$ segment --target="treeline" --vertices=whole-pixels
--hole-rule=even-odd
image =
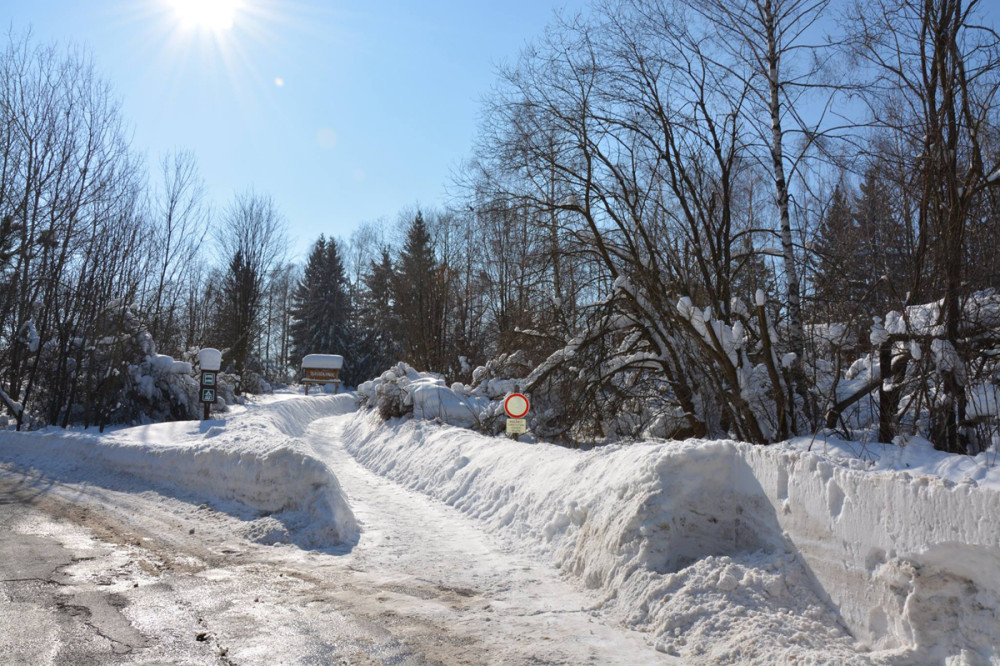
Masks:
[[[468,176],[469,202],[478,217],[518,218],[501,228],[515,232],[495,259],[517,251],[525,235],[542,249],[529,267],[538,287],[515,323],[540,342],[525,389],[557,398],[550,406],[554,419],[578,435],[731,436],[762,444],[831,427],[854,437],[891,441],[898,435],[926,434],[943,450],[974,453],[996,442],[997,236],[1000,220],[1000,39],[982,2],[951,0],[833,3],[822,0],[625,0],[597,3],[587,16],[563,16],[501,76]]]
[[[192,154],[183,152],[164,157],[151,174],[129,143],[127,126],[111,89],[82,54],[34,44],[29,38],[11,37],[0,54],[0,399],[18,427],[45,423],[93,425],[190,416],[196,398],[190,381],[181,381],[185,364],[164,363],[158,350],[188,360],[203,344],[226,348],[231,371],[252,391],[261,387],[261,340],[273,331],[288,329],[278,312],[286,309],[293,283],[292,268],[283,265],[283,223],[271,199],[250,190],[236,195],[229,207],[212,216]],[[266,342],[284,353],[288,341],[276,339]]]
[[[105,369],[141,353],[111,348],[130,325],[178,359],[204,343],[225,348],[230,368],[250,391],[293,379],[297,359],[307,352],[343,353],[348,384],[360,383],[400,360],[466,384],[513,377],[533,397],[532,429],[554,439],[710,436],[766,443],[824,430],[881,442],[921,433],[948,451],[975,453],[996,442],[1000,295],[1000,38],[981,2],[882,0],[853,4],[812,0],[621,0],[596,3],[585,15],[562,15],[506,69],[484,107],[482,129],[446,210],[403,211],[395,224],[365,223],[347,240],[320,237],[301,269],[284,261],[280,219],[266,196],[243,193],[220,216],[207,216],[190,156],[172,156],[150,185],[122,139],[117,111],[103,94],[107,130],[94,135],[82,100],[61,106],[92,73],[52,96],[59,68],[82,66],[49,50],[13,45],[4,57],[4,89],[19,86],[51,102],[23,106],[47,111],[19,119],[20,92],[4,98],[6,167],[1,193],[4,292],[0,317],[0,372],[11,403],[33,395],[37,417],[51,423],[110,408],[124,379]],[[176,225],[204,231],[208,217],[220,220],[207,237],[220,239],[214,263]]]

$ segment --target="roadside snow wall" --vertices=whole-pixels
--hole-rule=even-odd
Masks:
[[[822,663],[869,663],[883,659],[899,663],[936,663],[955,656],[967,663],[1000,663],[996,646],[1000,641],[1000,494],[996,490],[891,472],[870,472],[803,452],[717,441],[611,446],[587,452],[487,437],[462,429],[414,421],[383,423],[371,413],[358,413],[344,433],[345,445],[360,462],[378,473],[460,509],[516,545],[533,544],[537,553],[604,593],[630,625],[654,633],[658,649],[701,663],[784,663],[796,659]]]
[[[906,472],[869,472],[854,464],[836,463],[819,455],[768,447],[738,446],[737,454],[750,468],[775,511],[781,527],[856,637],[876,648],[914,647],[927,660],[936,663],[967,649],[1000,664],[1000,495],[996,488],[980,488],[971,480],[959,483],[929,475],[912,475]]]
[[[53,428],[31,433],[0,432],[0,459],[35,468],[46,476],[77,482],[86,481],[101,485],[108,473],[130,475],[169,493],[218,504],[235,503],[237,514],[248,510],[253,517],[270,516],[285,525],[293,542],[306,547],[324,547],[358,540],[358,526],[333,472],[325,464],[301,450],[296,440],[312,420],[353,411],[357,404],[352,394],[288,400],[258,406],[224,420],[174,422],[116,430],[101,436]]]

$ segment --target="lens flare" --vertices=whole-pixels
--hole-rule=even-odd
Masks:
[[[201,27],[216,31],[228,30],[232,27],[237,14],[241,8],[242,0],[169,0],[182,24],[191,27]]]

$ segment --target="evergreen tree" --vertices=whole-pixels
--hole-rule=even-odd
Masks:
[[[420,370],[439,370],[443,344],[442,315],[443,302],[431,237],[421,212],[418,212],[407,233],[407,238],[401,253],[393,281],[393,310],[397,323],[403,359]]]
[[[298,363],[304,355],[311,353],[333,353],[345,355],[349,364],[350,351],[354,346],[354,337],[352,329],[352,306],[348,293],[346,277],[336,240],[326,240],[322,235],[314,245],[302,278],[295,289],[292,308],[291,341],[293,361]]]
[[[358,306],[358,323],[360,328],[357,348],[354,353],[355,362],[353,366],[361,381],[375,377],[399,359],[399,345],[397,339],[398,327],[394,316],[393,283],[394,269],[388,248],[382,248],[379,263],[371,261],[361,280],[361,289]]]
[[[910,265],[906,230],[896,214],[891,199],[891,189],[882,176],[880,168],[876,165],[868,169],[861,187],[855,217],[862,246],[859,250],[858,275],[865,278],[873,315],[884,315],[887,311],[901,307],[906,290],[912,281],[912,270]]]
[[[857,308],[865,294],[870,270],[861,271],[865,261],[865,246],[856,222],[850,201],[842,186],[838,185],[833,193],[830,205],[819,227],[815,249],[818,259],[813,294],[815,316],[822,321],[844,321],[857,312]]]

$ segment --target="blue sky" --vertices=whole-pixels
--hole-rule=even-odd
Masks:
[[[524,42],[541,33],[557,7],[573,12],[586,6],[586,0],[508,0],[488,3],[451,0],[361,2],[349,0],[5,0],[2,15],[17,32],[30,27],[37,41],[80,45],[90,50],[98,69],[121,97],[124,114],[133,127],[134,145],[154,163],[163,152],[184,148],[194,151],[213,206],[221,210],[237,190],[250,186],[272,195],[288,222],[295,256],[301,257],[319,233],[347,238],[359,222],[395,218],[398,210],[419,203],[425,206],[443,205],[451,170],[469,154],[479,117],[481,100],[495,80],[495,64],[515,59]],[[213,2],[236,3],[230,28],[217,28],[199,22],[211,20],[204,8]]]

